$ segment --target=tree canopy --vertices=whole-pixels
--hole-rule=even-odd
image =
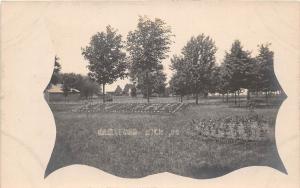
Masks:
[[[59,60],[60,60],[58,56],[55,56],[54,59],[54,67],[52,75],[49,83],[47,87],[48,89],[51,85],[51,84],[55,85],[61,82],[60,72],[61,70],[61,66],[59,62]]]
[[[123,46],[122,36],[119,34],[117,34],[117,30],[113,29],[111,26],[107,26],[105,32],[99,32],[91,37],[91,41],[90,41],[89,45],[82,49],[82,54],[86,60],[88,60],[89,77],[94,80],[99,84],[102,84],[103,88],[103,102],[105,102],[105,84],[111,84],[120,78],[122,79],[127,76],[126,69],[127,71],[126,54],[123,50],[124,44]]]
[[[152,20],[145,16],[144,17],[140,16],[138,20],[137,28],[133,31],[129,31],[127,38],[127,49],[129,54],[130,64],[130,76],[133,81],[137,81],[138,86],[146,96],[149,103],[149,98],[155,83],[160,81],[156,80],[152,80],[153,75],[157,74],[163,78],[163,71],[162,60],[168,57],[166,52],[169,52],[171,41],[171,29],[167,26],[165,22],[160,19],[156,18]]]
[[[174,55],[171,59],[171,64],[170,68],[175,72],[172,77],[169,84],[170,84],[170,88],[173,93],[179,95],[180,95],[180,100],[182,103],[182,99],[185,95],[190,93],[190,85],[189,85],[191,82],[191,76],[189,73],[188,65],[184,60],[182,56],[178,56]]]
[[[227,72],[229,76],[229,86],[231,91],[234,92],[238,91],[242,88],[248,88],[249,86],[249,81],[251,81],[251,75],[253,70],[254,64],[251,58],[251,56],[250,52],[243,50],[243,48],[239,40],[236,40],[232,45],[229,53],[227,52],[226,52],[224,60],[225,67],[224,67]]]
[[[184,94],[179,90],[186,90],[188,87],[190,92],[196,95],[196,104],[198,104],[198,96],[199,92],[208,93],[210,89],[211,85],[211,77],[212,71],[215,65],[215,54],[217,50],[215,43],[209,36],[205,36],[204,34],[201,34],[196,37],[192,37],[182,49],[182,53],[183,57],[179,58],[175,56],[172,61],[172,68],[176,72],[172,80],[172,86],[175,91],[180,92],[182,96]],[[178,90],[178,85],[184,87]],[[185,82],[189,86],[184,86]]]

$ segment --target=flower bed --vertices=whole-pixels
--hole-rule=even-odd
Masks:
[[[227,117],[211,119],[192,120],[190,123],[192,129],[196,131],[196,134],[201,135],[204,137],[213,139],[218,140],[225,140],[259,141],[265,141],[269,139],[270,130],[269,125],[269,121],[265,120],[263,116],[255,115],[250,116],[241,116]]]
[[[117,112],[138,113],[164,113],[171,114],[181,110],[182,108],[187,106],[189,104],[177,103],[149,103],[151,104],[145,103],[110,103],[106,104],[100,103],[97,103],[93,104],[86,104],[76,109],[72,110],[74,112]]]

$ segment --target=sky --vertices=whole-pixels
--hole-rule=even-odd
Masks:
[[[168,2],[101,2],[103,3],[95,2],[85,3],[81,2],[71,3],[73,2],[49,3],[46,14],[45,21],[57,56],[59,56],[62,67],[62,72],[73,72],[83,74],[87,74],[88,70],[86,67],[88,63],[83,57],[81,53],[81,48],[87,46],[90,40],[91,36],[98,32],[105,31],[105,26],[110,25],[118,30],[125,40],[129,31],[136,29],[138,17],[146,15],[151,19],[155,18],[159,18],[165,21],[171,28],[172,32],[175,36],[169,52],[169,57],[163,61],[164,69],[168,79],[172,76],[172,72],[169,68],[170,64],[170,58],[175,54],[179,55],[183,47],[192,36],[196,36],[202,33],[213,38],[218,49],[216,55],[217,63],[221,62],[224,56],[225,52],[229,50],[234,40],[239,39],[244,47],[244,49],[252,52],[253,56],[257,55],[258,44],[270,42],[275,55],[274,60],[277,67],[284,69],[284,62],[297,59],[297,51],[299,48],[298,39],[298,6],[286,3],[257,3],[245,2],[223,3],[217,1],[213,2],[183,2],[172,1]],[[112,84],[106,87],[106,91],[114,91],[118,84],[123,88],[126,83],[129,83],[129,78],[124,80],[119,80]]]

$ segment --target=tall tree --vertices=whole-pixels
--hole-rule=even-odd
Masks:
[[[240,41],[239,40],[235,40],[231,47],[230,52],[226,52],[224,60],[225,69],[229,82],[229,91],[233,92],[235,97],[235,105],[237,102],[236,97],[237,95],[239,99],[239,95],[243,88],[244,89],[248,89],[248,92],[254,86],[250,83],[252,83],[253,79],[254,62],[249,51],[243,50],[243,46],[242,46]]]
[[[163,70],[162,61],[163,59],[167,58],[167,52],[169,51],[171,42],[171,30],[162,19],[155,18],[153,22],[152,20],[145,16],[143,17],[139,16],[138,23],[136,30],[128,32],[127,41],[127,47],[130,57],[130,75],[132,80],[137,81],[138,86],[146,90],[146,95],[148,103],[149,103],[150,92],[151,88],[151,79],[150,77],[154,74],[159,72]]]
[[[266,98],[267,103],[268,101],[268,96],[270,91],[276,91],[281,90],[281,88],[274,72],[274,59],[273,61],[274,53],[269,48],[270,44],[268,42],[267,44],[263,44],[259,45],[259,53],[256,58],[256,60],[258,64],[258,77],[259,81],[258,84],[259,90],[265,92]]]
[[[196,104],[198,104],[198,100],[199,92],[208,93],[210,85],[210,80],[213,68],[215,65],[215,54],[217,50],[215,43],[210,37],[202,34],[196,37],[192,37],[187,43],[182,50],[182,54],[184,55],[184,61],[188,63],[189,74],[191,75],[191,88],[196,97]]]
[[[224,96],[226,93],[226,101],[228,104],[228,94],[230,91],[230,79],[231,77],[228,71],[227,71],[225,63],[222,63],[219,68],[219,74],[217,80],[218,78],[217,88],[218,92],[222,94]]]
[[[51,84],[55,85],[61,82],[61,76],[60,72],[61,70],[61,66],[59,62],[59,57],[57,56],[55,56],[54,61],[54,67],[52,75],[49,83],[47,87],[48,88],[52,87],[51,86]]]
[[[113,29],[111,26],[107,26],[105,32],[101,32],[93,35],[89,44],[89,45],[82,49],[82,54],[86,60],[88,60],[89,65],[87,66],[89,70],[88,74],[90,78],[94,80],[103,87],[103,103],[105,103],[105,84],[111,84],[119,78],[124,79],[127,75],[126,71],[127,67],[126,60],[126,54],[121,50],[124,46],[122,40],[122,36],[119,34],[117,34],[117,30]]]
[[[60,58],[57,56],[55,56],[54,67],[54,73],[59,73],[61,69],[61,66],[59,62]]]

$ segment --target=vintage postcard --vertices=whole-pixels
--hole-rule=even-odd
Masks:
[[[10,188],[26,187],[93,188],[111,188],[240,187],[300,187],[299,87],[300,27],[300,6],[298,2],[270,1],[88,1],[18,1],[4,1],[1,5],[1,187]]]

